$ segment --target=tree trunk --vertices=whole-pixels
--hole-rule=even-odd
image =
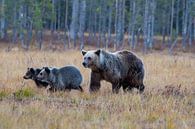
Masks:
[[[191,49],[192,45],[192,32],[193,34],[192,28],[193,30],[192,23],[192,10],[193,12],[192,8],[192,4],[193,4],[191,0],[187,1],[189,2],[189,13],[190,11],[189,16],[189,30],[188,28],[189,32],[189,46]]]
[[[177,0],[176,10],[177,8],[176,17],[176,34],[178,37],[179,31],[179,18],[180,6],[179,7],[180,3],[180,0]]]
[[[150,44],[150,48],[152,48],[154,43],[154,26],[155,14],[156,4],[155,0],[152,0],[152,4],[151,2],[152,6],[152,8],[151,6],[152,10],[151,14],[152,12],[151,16],[152,14],[151,19],[151,33],[150,37],[151,39]]]
[[[182,47],[184,51],[186,48],[187,33],[187,24],[188,20],[187,22],[188,16],[188,3],[184,0],[183,1],[183,12],[182,23],[183,27],[182,32]]]
[[[12,36],[12,43],[15,44],[17,39],[17,11],[16,6],[17,2],[15,0],[14,2],[14,8],[13,19],[13,23]]]
[[[110,5],[108,10],[109,14],[108,19],[108,36],[106,44],[106,49],[108,49],[108,45],[110,44],[111,36],[111,32],[112,18],[112,5]]]
[[[193,27],[194,33],[193,31],[194,37],[193,35],[194,38],[193,38],[195,42],[195,17],[194,16],[193,23]]]
[[[36,39],[37,45],[40,51],[42,47],[43,35],[43,34],[42,30],[39,30],[35,32],[36,36]]]
[[[174,1],[176,0],[172,0],[171,9],[171,20],[170,33],[170,42],[169,40],[170,48],[173,41],[173,25],[174,11]]]
[[[58,12],[57,25],[57,30],[59,31],[61,27],[61,2],[62,1],[58,0]]]
[[[20,5],[19,12],[19,22],[20,20],[19,24],[20,32],[19,30],[20,33],[19,34],[22,48],[26,49],[25,40],[24,32],[26,23],[24,22],[26,22],[25,15],[24,5]]]
[[[144,20],[144,53],[148,52],[147,51],[148,41],[148,30],[147,32],[148,28],[148,0],[145,0],[145,7]]]
[[[108,13],[106,9],[107,7],[107,2],[103,0],[101,3],[102,11],[102,32],[101,37],[104,48],[106,48],[106,27],[107,29],[106,22],[108,17]]]
[[[173,42],[169,50],[169,53],[172,54],[172,51],[175,46],[177,44],[177,40],[178,40],[178,34],[179,34],[179,3],[180,3],[180,0],[177,1],[176,8],[177,10],[176,10],[176,38],[175,39],[174,42],[172,41],[172,38],[171,41]],[[172,27],[173,27],[173,23],[172,23]],[[173,4],[173,1],[172,1],[172,4]],[[172,17],[172,20],[173,20],[173,17]],[[173,5],[172,6],[173,6]],[[173,10],[173,9],[172,9]],[[173,13],[173,12],[172,13]],[[173,15],[173,14],[172,14]],[[172,32],[171,33],[172,33]]]
[[[67,48],[70,48],[70,38],[69,33],[68,22],[68,18],[69,8],[68,10],[69,6],[69,1],[68,0],[64,1],[66,2],[65,5],[65,11],[66,9],[65,14],[65,20],[64,27],[65,25],[64,30],[64,47],[66,50],[66,45],[67,43]],[[68,37],[68,42],[67,40]],[[67,34],[68,32],[68,36]]]
[[[0,35],[1,39],[5,38],[5,7],[4,9],[5,4],[5,0],[1,0],[1,12],[0,25]]]
[[[74,47],[75,49],[76,47],[76,40],[79,26],[78,23],[79,17],[78,19],[79,14],[78,16],[79,12],[79,0],[73,0],[72,15],[72,19],[70,27],[70,36],[73,41]]]
[[[55,24],[55,20],[56,22],[55,18],[56,20],[55,13],[55,0],[52,0],[52,10],[51,14],[52,12],[51,16],[52,14],[51,19],[50,31],[51,37],[50,44],[50,48],[51,46],[53,50],[54,40],[54,36]]]
[[[134,49],[135,49],[135,28],[136,14],[136,4],[135,0],[133,2],[132,18],[130,19],[132,20],[131,25],[131,48]]]
[[[125,3],[124,5],[125,0],[124,1],[122,0],[116,0],[116,22],[115,20],[116,24],[115,22],[116,26],[116,44],[115,49],[118,49],[120,45],[121,46],[122,46],[124,35],[124,7]]]
[[[79,26],[79,31],[80,45],[80,46],[81,51],[84,47],[84,36],[85,24],[86,10],[86,1],[84,0],[82,0],[80,4],[80,10],[79,23],[80,23]]]
[[[101,15],[102,11],[100,8],[99,17],[98,24],[99,22],[98,27],[98,38],[97,47],[100,48],[101,40],[101,32],[102,34],[101,29],[102,23],[101,25],[102,19],[102,13]]]
[[[87,42],[91,44],[92,40],[93,25],[92,19],[93,19],[93,14],[92,16],[93,8],[93,7],[96,8],[93,6],[95,2],[94,2],[90,0],[91,1],[87,1],[89,2],[88,5],[89,10],[88,14],[87,18],[88,16],[88,19],[87,24],[88,22],[87,27],[88,37]],[[96,22],[95,18],[94,17],[94,22]],[[96,12],[94,12],[95,14],[94,15],[96,15]]]

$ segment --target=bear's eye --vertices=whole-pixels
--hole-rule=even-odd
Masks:
[[[39,74],[42,76],[42,73]]]
[[[91,60],[91,57],[88,57],[88,60]]]

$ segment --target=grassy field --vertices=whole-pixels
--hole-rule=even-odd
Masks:
[[[70,50],[66,52],[36,51],[23,52],[21,51],[15,51],[7,52],[3,50],[0,53],[0,129],[59,129],[63,128],[78,129],[129,129],[155,129],[159,128],[166,129],[195,129],[195,54],[182,53],[172,56],[169,55],[164,52],[153,53],[145,55],[137,53],[143,61],[145,65],[146,74],[144,82],[146,86],[145,92],[141,95],[136,93],[136,91],[126,94],[121,90],[119,94],[111,94],[111,85],[106,82],[102,82],[101,92],[94,94],[89,94],[88,90],[90,70],[82,67],[82,54],[78,51]],[[30,80],[23,80],[22,76],[25,74],[27,67],[33,67],[54,66],[61,67],[67,65],[75,65],[80,69],[84,79],[83,85],[84,93],[81,93],[77,91],[72,91],[69,93],[60,92],[50,93],[43,89],[36,88],[34,82]]]

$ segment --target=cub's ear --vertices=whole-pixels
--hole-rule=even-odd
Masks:
[[[41,73],[39,72],[43,69],[37,68],[35,71],[38,73]]]
[[[101,51],[101,49],[97,49],[99,50],[95,51],[95,54],[99,56]]]
[[[35,70],[32,68],[28,69],[31,71],[29,72],[35,73]]]
[[[87,52],[88,51],[82,50],[82,55],[84,56]]]
[[[45,70],[48,75],[50,73],[50,69],[48,67],[44,67]]]

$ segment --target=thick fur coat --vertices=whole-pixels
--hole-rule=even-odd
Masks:
[[[27,71],[23,77],[25,79],[30,79],[34,80],[35,83],[38,88],[40,88],[45,87],[45,89],[48,85],[48,83],[37,79],[37,75],[40,73],[41,69],[37,68],[28,68]]]
[[[67,67],[57,68],[52,68],[44,67],[38,75],[37,78],[40,80],[48,82],[48,83],[53,91],[60,90],[69,90],[74,89],[78,90],[83,91],[82,87],[80,86],[82,82],[82,76],[80,72],[76,67],[72,66],[65,66]]]
[[[120,51],[113,53],[108,52],[103,50],[96,50],[92,51],[82,51],[83,57],[84,55],[84,59],[83,63],[84,67],[92,69],[91,70],[91,74],[90,91],[92,92],[97,91],[99,90],[101,85],[100,82],[101,80],[105,80],[111,83],[112,85],[112,90],[114,93],[118,93],[121,86],[122,86],[124,91],[131,91],[132,88],[137,88],[141,92],[143,92],[145,87],[143,83],[144,75],[144,69],[142,61],[134,54],[128,51]]]

